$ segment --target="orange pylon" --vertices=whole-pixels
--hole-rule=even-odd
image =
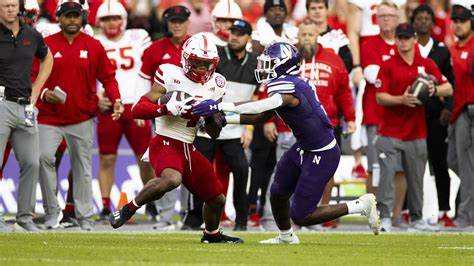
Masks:
[[[120,209],[127,204],[128,204],[127,194],[125,192],[121,192],[120,198],[118,204],[118,209]]]

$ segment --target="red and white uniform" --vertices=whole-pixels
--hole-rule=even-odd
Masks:
[[[377,23],[377,16],[376,18],[377,7],[383,0],[349,0],[348,2],[353,4],[358,7],[362,11],[360,16],[361,20],[360,30],[361,44],[365,37],[378,35],[381,32]],[[398,6],[398,8],[406,4],[406,0],[392,0],[392,2]]]
[[[448,81],[440,72],[434,61],[428,58],[423,58],[419,53],[415,53],[415,57],[413,63],[409,65],[397,54],[390,59],[386,61],[380,69],[376,83],[377,93],[384,92],[394,95],[403,95],[408,87],[412,84],[419,74],[431,74],[436,78],[439,84],[443,84]],[[414,108],[403,105],[398,105],[394,106],[383,106],[383,113],[379,127],[379,135],[397,139],[404,141],[408,141],[427,138],[427,133],[425,115],[423,104]]]
[[[155,118],[155,122],[157,135],[151,140],[149,150],[149,160],[157,176],[160,176],[162,171],[167,168],[171,168],[180,172],[183,176],[183,183],[189,191],[202,200],[207,201],[214,198],[223,192],[223,188],[221,183],[218,179],[211,164],[192,144],[197,132],[197,126],[198,118],[190,116],[178,117],[166,115]],[[186,76],[182,68],[171,64],[160,65],[155,74],[154,81],[165,88],[167,92],[176,91],[183,91],[191,95],[198,100],[201,99],[211,99],[218,100],[225,94],[226,82],[225,77],[215,72],[208,81],[203,84],[192,81]]]
[[[338,116],[339,112],[342,112],[346,121],[355,121],[355,112],[353,106],[353,102],[351,90],[349,84],[348,74],[342,59],[329,48],[324,48],[319,44],[318,50],[311,60],[307,61],[304,59],[301,65],[301,76],[310,79],[316,86],[317,95],[327,114],[333,126],[338,125]]]
[[[101,34],[95,37],[104,47],[109,59],[116,69],[116,79],[118,83],[122,102],[125,109],[119,120],[115,121],[112,118],[110,112],[102,113],[98,113],[98,120],[97,129],[99,150],[100,154],[116,154],[122,136],[124,133],[128,141],[135,154],[140,155],[146,151],[151,137],[151,128],[150,121],[146,121],[143,127],[138,127],[134,120],[131,112],[132,106],[146,91],[141,91],[139,86],[136,86],[136,79],[142,64],[141,60],[144,50],[150,46],[151,40],[147,32],[141,29],[131,29],[125,31],[122,37],[117,41],[109,40],[105,35]]]
[[[149,35],[145,30],[139,29],[129,29],[124,32],[122,38],[117,41],[110,41],[105,35],[101,34],[95,37],[104,47],[111,62],[116,68],[116,79],[119,84],[119,88],[122,102],[124,104],[134,104],[146,91],[139,91],[135,84],[137,76],[142,66],[142,62],[141,59],[144,52],[151,44],[151,40]]]
[[[451,48],[451,52],[453,67],[453,71],[455,79],[454,101],[453,111],[451,120],[451,124],[455,122],[466,106],[467,104],[474,103],[474,83],[472,69],[474,58],[474,37],[471,36],[469,40],[461,47],[458,42]]]
[[[365,69],[370,66],[376,66],[380,68],[382,64],[396,54],[396,47],[395,43],[388,43],[380,37],[380,35],[368,37],[362,45],[360,50],[361,56],[361,65],[363,69]],[[383,110],[383,107],[376,102],[375,92],[375,88],[374,84],[370,82],[370,78],[365,80],[369,80],[366,85],[362,101],[363,117],[362,124],[367,125],[373,125],[377,126],[379,124]]]
[[[221,75],[216,73],[204,84],[197,83],[186,77],[181,67],[170,64],[166,64],[159,66],[155,74],[154,81],[160,85],[166,88],[167,92],[176,91],[182,91],[187,93],[194,97],[197,100],[212,99],[217,100],[223,97],[227,83],[225,78]],[[155,119],[156,133],[161,135],[170,137],[186,143],[191,143],[193,142],[197,132],[197,121],[180,117],[166,116],[162,116]]]

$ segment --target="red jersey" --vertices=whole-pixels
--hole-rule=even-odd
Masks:
[[[301,76],[309,79],[315,84],[317,95],[329,118],[333,127],[335,127],[338,123],[338,115],[341,111],[346,121],[355,121],[355,113],[353,105],[352,93],[349,84],[349,77],[342,59],[330,49],[324,48],[320,45],[318,45],[318,49],[312,60],[304,61],[301,66]]]
[[[419,74],[431,74],[436,78],[439,84],[443,84],[447,82],[446,78],[441,74],[435,63],[431,59],[422,57],[420,53],[416,53],[412,64],[408,65],[401,57],[398,53],[383,64],[380,69],[376,83],[377,93],[385,92],[395,96],[403,95],[407,89],[413,82]],[[383,136],[390,137],[406,141],[426,138],[427,133],[424,109],[422,105],[413,108],[403,105],[398,105],[394,106],[383,106],[383,115],[379,127],[379,134]]]
[[[87,120],[96,115],[98,99],[96,95],[96,81],[99,80],[102,84],[109,98],[113,102],[120,97],[118,84],[115,78],[115,68],[111,63],[107,56],[106,51],[99,41],[88,35],[81,32],[76,36],[70,45],[67,40],[61,32],[48,36],[45,41],[51,51],[54,59],[54,65],[51,73],[43,88],[47,88],[52,90],[57,86],[67,93],[66,104],[50,104],[38,98],[37,106],[39,110],[38,119],[38,123],[43,124],[62,126],[79,123]]]
[[[182,46],[189,37],[188,35],[180,46],[176,46],[172,43],[171,38],[163,38],[155,42],[149,47],[144,51],[142,58],[142,66],[139,75],[143,78],[147,79],[153,82],[153,77],[156,71],[160,65],[168,63],[173,65],[180,66],[181,64],[181,58]]]
[[[361,65],[363,69],[370,65],[375,65],[381,67],[383,63],[395,55],[396,48],[395,44],[390,44],[383,40],[381,36],[377,34],[377,36],[368,37],[361,46],[360,52],[361,56]],[[381,115],[383,111],[383,107],[376,102],[375,91],[375,86],[367,81],[363,98],[363,117],[362,124],[367,125],[377,125],[380,123]]]
[[[454,103],[453,112],[451,120],[451,124],[455,122],[465,107],[469,103],[474,103],[474,82],[473,78],[472,67],[474,59],[474,37],[471,35],[470,39],[461,47],[458,43],[451,48],[451,53],[454,77],[455,77]]]

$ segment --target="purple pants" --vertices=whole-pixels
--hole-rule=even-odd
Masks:
[[[340,150],[337,145],[328,150],[317,152],[304,151],[299,148],[298,144],[294,144],[282,157],[277,164],[274,181],[271,187],[271,195],[289,196],[293,195],[289,213],[292,219],[303,219],[316,209],[325,189],[326,185],[337,169],[340,159]]]

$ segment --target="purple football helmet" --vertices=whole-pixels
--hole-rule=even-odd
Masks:
[[[263,52],[257,59],[257,69],[255,69],[255,76],[258,82],[261,83],[269,81],[278,77],[282,75],[297,75],[299,72],[299,68],[301,57],[299,52],[296,47],[291,44],[283,42],[277,42],[265,48]]]

